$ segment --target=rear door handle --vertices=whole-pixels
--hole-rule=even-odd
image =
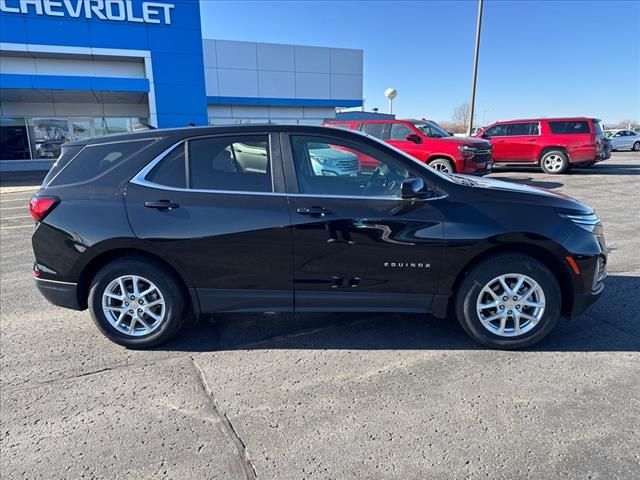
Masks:
[[[538,140],[536,139],[530,139],[526,141],[530,142],[535,142]]]
[[[145,207],[149,208],[153,208],[163,210],[170,210],[174,209],[179,208],[179,204],[172,202],[169,200],[159,200],[157,201],[148,201],[144,203]]]
[[[312,216],[323,217],[332,213],[330,210],[320,207],[315,206],[308,208],[299,208],[295,211],[301,215],[308,215]]]

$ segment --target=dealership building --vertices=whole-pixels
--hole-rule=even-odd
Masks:
[[[363,106],[363,50],[234,41],[202,38],[199,0],[144,1],[140,0],[0,0],[0,171],[48,168],[65,141],[144,128],[237,123],[318,123],[335,116],[336,108]]]

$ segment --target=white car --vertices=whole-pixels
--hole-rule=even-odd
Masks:
[[[605,130],[604,135],[611,141],[613,150],[627,150],[640,151],[640,133],[629,130]]]

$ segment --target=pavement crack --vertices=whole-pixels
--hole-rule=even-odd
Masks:
[[[245,443],[242,440],[225,412],[221,407],[210,388],[205,378],[201,368],[192,356],[191,362],[201,387],[205,393],[211,405],[213,412],[220,418],[223,428],[233,443],[239,455],[241,466],[244,472],[246,479],[251,480],[257,479],[257,474],[254,466],[248,455]]]

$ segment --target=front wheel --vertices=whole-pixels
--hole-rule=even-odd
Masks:
[[[455,173],[454,167],[451,161],[447,159],[440,158],[428,161],[428,166],[440,172],[448,174]]]
[[[553,151],[546,152],[543,156],[540,161],[540,166],[543,171],[548,174],[559,174],[563,173],[569,169],[569,163],[567,155],[561,151],[557,150]]]
[[[455,309],[458,320],[466,332],[478,343],[492,348],[507,349],[515,349],[531,346],[546,336],[554,327],[560,315],[561,298],[559,283],[546,266],[529,256],[517,254],[495,256],[477,265],[469,272],[461,284],[456,296]]]
[[[129,348],[149,348],[160,344],[172,338],[184,323],[185,315],[185,296],[179,282],[172,272],[160,265],[141,258],[122,258],[106,265],[95,276],[90,286],[88,304],[94,322],[104,335],[114,342]]]

